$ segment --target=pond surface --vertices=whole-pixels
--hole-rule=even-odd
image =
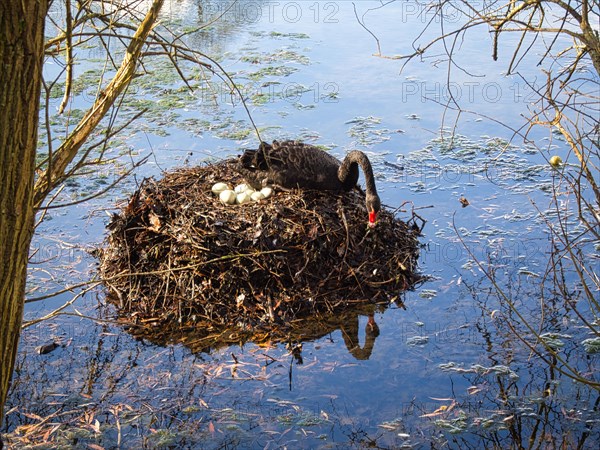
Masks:
[[[469,72],[453,67],[451,90],[462,107],[477,113],[459,115],[444,107],[450,99],[444,57],[406,65],[393,56],[410,53],[412,40],[430,17],[413,2],[355,2],[317,2],[238,2],[227,10],[224,2],[166,2],[165,23],[184,28],[224,14],[209,30],[190,35],[190,44],[218,60],[245,93],[251,114],[264,140],[293,138],[325,146],[340,158],[351,148],[362,148],[372,158],[383,203],[407,221],[413,208],[426,222],[419,268],[429,281],[402,295],[405,309],[394,305],[374,315],[381,334],[365,345],[366,315],[355,314],[344,327],[326,329],[321,337],[292,346],[246,343],[193,353],[193,343],[162,346],[136,339],[114,323],[115,311],[105,304],[103,291],[96,289],[82,295],[55,317],[27,327],[24,332],[3,430],[31,435],[32,442],[53,441],[46,447],[163,448],[513,448],[525,446],[594,448],[599,439],[598,393],[574,383],[538,360],[497,314],[511,314],[481,269],[493,265],[496,281],[537,325],[540,285],[546,272],[551,242],[538,211],[549,207],[556,176],[544,157],[567,154],[563,141],[541,129],[529,135],[546,154],[510,138],[530,106],[530,92],[520,78],[503,75],[510,53],[491,60],[491,38],[483,28],[461,42],[456,62]],[[257,141],[243,106],[220,78],[197,79],[191,94],[162,61],[149,63],[152,76],[138,80],[122,113],[125,119],[144,105],[150,111],[115,139],[111,151],[118,163],[104,174],[81,178],[66,187],[59,198],[63,204],[98,190],[115,178],[118,167],[149,155],[148,161],[115,190],[85,203],[51,211],[37,230],[30,276],[31,298],[91,279],[97,262],[86,251],[102,242],[109,212],[132,192],[143,176],[158,176],[166,169],[234,156]],[[555,307],[551,332],[560,333],[571,363],[597,377],[598,357],[576,351],[585,334],[567,308]],[[35,320],[69,301],[81,288],[27,305],[25,320]],[[79,70],[97,71],[98,50],[92,49]],[[373,348],[360,353],[347,342],[358,326],[359,346]],[[61,345],[49,354],[38,354],[37,347],[53,340]],[[84,89],[74,102],[74,108],[85,108],[91,100]],[[535,75],[535,50],[523,76]],[[384,57],[377,56],[377,42],[356,17],[377,36]]]

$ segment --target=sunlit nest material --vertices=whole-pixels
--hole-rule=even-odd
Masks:
[[[284,323],[322,313],[337,313],[359,303],[391,302],[418,280],[416,268],[419,229],[414,216],[407,225],[385,209],[379,213],[377,228],[367,228],[364,193],[358,189],[343,194],[305,190],[277,191],[270,197],[261,201],[237,205],[224,205],[211,191],[211,186],[220,180],[234,184],[244,181],[235,169],[234,161],[228,160],[219,164],[181,169],[166,174],[161,180],[145,179],[120,213],[113,216],[104,248],[99,253],[101,275],[109,289],[108,299],[117,306],[124,320],[144,326],[173,325],[237,326],[250,329]]]

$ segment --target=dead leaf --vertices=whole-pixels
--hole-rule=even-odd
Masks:
[[[148,218],[152,226],[148,228],[153,231],[157,232],[160,230],[161,226],[160,218],[154,213],[150,211]]]
[[[443,405],[438,408],[434,412],[419,416],[422,417],[434,417],[442,415],[447,413],[451,411],[455,407],[457,403],[452,399],[439,399],[433,398],[431,399],[445,401],[451,400],[453,402],[449,405]]]
[[[481,392],[482,389],[476,386],[469,386],[471,387],[467,388],[467,392],[469,395],[473,395],[479,392]]]

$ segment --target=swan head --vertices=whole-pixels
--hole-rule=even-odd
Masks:
[[[368,227],[373,229],[376,225],[376,217],[381,208],[381,204],[379,196],[375,195],[367,194],[366,197],[366,205],[369,216]]]

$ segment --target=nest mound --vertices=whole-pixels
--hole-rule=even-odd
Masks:
[[[366,227],[367,214],[362,191],[358,189],[343,194],[305,190],[277,191],[268,199],[241,205],[224,205],[210,190],[218,180],[234,184],[244,181],[234,168],[234,161],[229,160],[215,165],[186,168],[167,173],[161,180],[145,179],[119,214],[113,215],[105,245],[98,253],[102,278],[110,290],[108,300],[117,305],[123,318],[140,325],[165,324],[223,326],[242,325],[246,328],[285,322],[319,313],[336,313],[358,303],[383,301],[389,302],[417,281],[416,268],[419,228],[399,220],[386,210],[379,212],[377,228],[370,230]]]

